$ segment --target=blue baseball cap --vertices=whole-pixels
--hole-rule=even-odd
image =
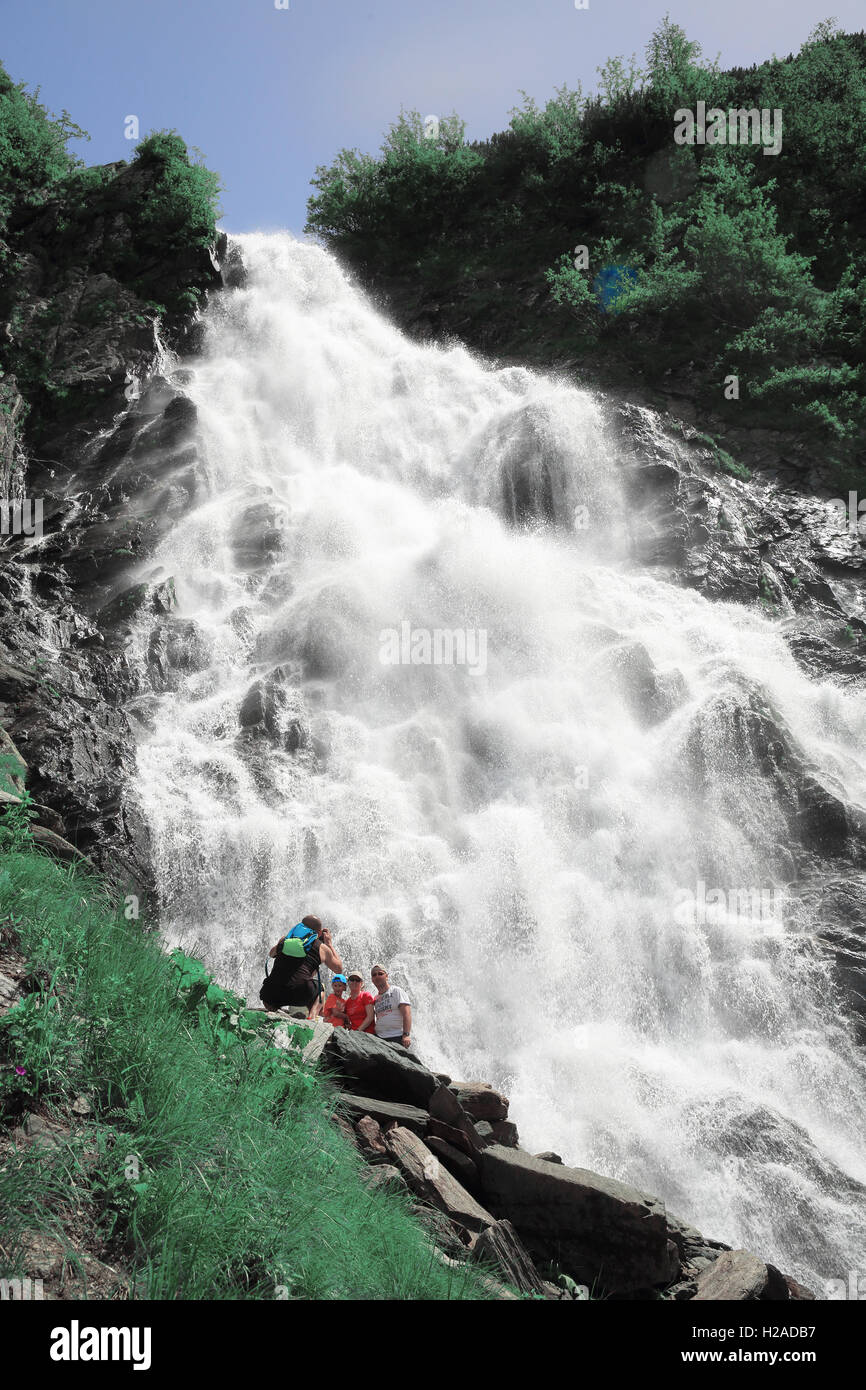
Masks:
[[[337,982],[348,983],[345,975],[341,974],[335,974],[332,978],[332,984]]]

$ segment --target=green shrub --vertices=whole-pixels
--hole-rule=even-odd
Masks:
[[[80,162],[66,149],[70,138],[89,138],[71,119],[65,111],[58,117],[52,116],[38,101],[39,92],[29,93],[24,84],[14,84],[0,63],[0,239],[4,232],[10,211],[17,205],[43,201],[55,184],[66,176]]]
[[[649,387],[687,386],[700,407],[746,424],[795,425],[816,447],[832,454],[853,485],[865,485],[861,445],[866,387],[866,160],[861,133],[866,125],[866,34],[843,34],[830,23],[820,24],[796,55],[725,71],[667,18],[648,43],[643,69],[634,60],[610,59],[600,70],[600,91],[593,95],[563,87],[543,106],[526,97],[506,130],[481,143],[465,145],[458,121],[452,127],[458,138],[437,146],[424,143],[415,113],[403,118],[377,157],[347,152],[317,174],[307,227],[374,280],[389,279],[408,306],[439,300],[443,328],[533,364],[582,357],[595,379],[626,389],[637,376]],[[675,146],[675,110],[701,101],[722,108],[783,110],[781,153],[767,158],[759,146]],[[597,277],[619,266],[628,268],[613,313],[596,292]],[[723,379],[732,373],[741,379],[737,406],[722,401]],[[589,269],[575,268],[574,246],[589,247]]]
[[[170,246],[205,246],[213,242],[216,234],[216,222],[219,215],[218,198],[221,186],[219,176],[205,166],[199,151],[190,152],[181,136],[176,131],[166,130],[152,133],[135,148],[135,162],[156,172],[157,180],[153,190],[149,191],[138,211],[136,222],[143,239]]]

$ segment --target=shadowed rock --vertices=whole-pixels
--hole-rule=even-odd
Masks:
[[[755,1255],[743,1250],[730,1250],[722,1253],[712,1265],[700,1273],[697,1279],[697,1290],[692,1301],[787,1301],[790,1295],[784,1279],[774,1267],[767,1265]]]
[[[419,1137],[400,1125],[385,1134],[386,1148],[399,1167],[412,1191],[465,1228],[478,1231],[494,1224],[494,1219],[448,1171]]]
[[[530,1256],[510,1222],[506,1220],[496,1222],[480,1233],[472,1249],[472,1256],[474,1260],[492,1263],[496,1265],[506,1283],[515,1287],[525,1294],[547,1296],[544,1285]]]
[[[428,1116],[425,1110],[410,1105],[343,1093],[341,1097],[341,1106],[353,1118],[371,1117],[383,1128],[396,1123],[410,1130],[420,1136],[424,1135],[428,1121]]]
[[[669,1240],[663,1203],[647,1194],[591,1172],[548,1163],[521,1152],[493,1144],[481,1154],[481,1192],[496,1214],[511,1221],[530,1252],[560,1263],[573,1278],[591,1285],[595,1282],[609,1292],[628,1294],[667,1284],[675,1278],[680,1264],[675,1247]]]
[[[507,1119],[509,1102],[507,1098],[496,1091],[489,1084],[482,1082],[452,1082],[449,1088],[463,1109],[474,1120],[498,1121]]]
[[[357,1082],[370,1084],[376,1093],[397,1101],[425,1107],[438,1085],[435,1076],[405,1049],[399,1050],[369,1034],[340,1028],[334,1030],[322,1053],[323,1062],[339,1076],[351,1078]]]

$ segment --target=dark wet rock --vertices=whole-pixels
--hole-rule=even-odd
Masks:
[[[639,642],[617,643],[605,649],[595,659],[592,669],[598,679],[606,685],[612,685],[619,693],[641,726],[649,726],[666,718],[685,695],[685,682],[679,673],[662,674],[657,671],[645,647]]]
[[[561,1165],[564,1162],[561,1156],[552,1151],[543,1151],[534,1155],[535,1158],[542,1161]]]
[[[239,569],[254,573],[267,568],[279,555],[282,547],[284,515],[270,502],[262,501],[249,506],[240,515],[235,522],[232,540],[234,559]]]
[[[150,655],[155,689],[164,689],[202,657],[169,623],[173,603],[168,576],[142,582],[140,563],[197,498],[204,480],[195,407],[184,391],[184,372],[163,378],[164,347],[189,345],[195,296],[223,286],[220,259],[228,250],[224,234],[213,248],[194,245],[145,254],[139,213],[160,174],[156,163],[140,160],[90,171],[93,197],[56,195],[15,211],[9,226],[18,259],[14,317],[2,326],[9,359],[41,363],[38,375],[0,378],[0,494],[42,498],[45,534],[36,545],[9,547],[11,559],[0,579],[0,638],[5,662],[0,704],[0,725],[18,745],[30,769],[30,790],[58,819],[47,827],[119,880],[148,892],[151,885],[149,836],[127,787],[135,764],[134,736],[122,705],[140,694],[140,677],[122,653],[135,622],[151,608],[156,620]],[[160,317],[159,304],[173,306]]]
[[[97,616],[98,625],[103,632],[109,631],[113,636],[128,640],[132,632],[137,619],[147,610],[161,616],[170,613],[177,603],[173,579],[169,578],[159,583],[138,583],[125,588],[100,610]]]
[[[783,1277],[789,1293],[789,1299],[797,1301],[815,1301],[816,1295],[792,1277],[785,1274]]]
[[[452,1082],[449,1087],[463,1111],[475,1120],[498,1121],[507,1119],[509,1103],[507,1098],[486,1083],[480,1082]]]
[[[210,664],[213,654],[212,644],[194,620],[168,616],[152,627],[147,650],[147,658],[151,683],[155,691],[176,690],[190,674],[206,670]]]
[[[828,471],[767,466],[773,454],[762,454],[756,430],[742,431],[743,460],[756,471],[746,480],[720,468],[719,456],[706,437],[674,416],[660,416],[645,407],[613,401],[606,407],[610,425],[619,436],[629,502],[633,558],[713,598],[756,605],[771,617],[786,617],[784,635],[795,657],[813,675],[832,675],[857,684],[866,676],[866,652],[862,653],[866,608],[859,579],[864,567],[864,538],[844,522],[839,491]],[[736,443],[737,431],[729,431],[725,443]]]
[[[527,406],[520,414],[517,424],[510,418],[498,427],[498,433],[491,443],[493,452],[499,461],[500,507],[506,519],[518,525],[540,520],[551,522],[556,520],[558,502],[561,510],[566,464],[547,434],[537,408]]]
[[[199,490],[199,442],[193,404],[161,379],[150,384],[139,402],[133,404],[108,437],[81,441],[81,461],[71,477],[64,472],[52,522],[41,548],[40,558],[62,566],[70,587],[81,595],[89,610],[101,607],[122,590],[121,578],[133,569],[134,563],[145,559],[194,502]],[[73,523],[60,529],[73,489],[78,501]]]
[[[463,1186],[475,1196],[477,1191],[479,1172],[477,1162],[446,1140],[430,1132],[429,1127],[424,1136],[425,1142],[431,1151]]]
[[[532,1255],[558,1262],[576,1280],[624,1295],[672,1283],[678,1273],[679,1261],[675,1247],[669,1242],[664,1204],[652,1196],[588,1171],[547,1163],[519,1151],[495,1145],[485,1149],[481,1156],[481,1190],[483,1199],[497,1216],[510,1220]]]
[[[285,687],[278,674],[255,681],[243,699],[239,712],[239,722],[245,736],[249,738],[262,737],[280,745],[287,751],[294,753],[307,747],[310,738],[302,697],[299,691]]]
[[[415,1106],[367,1096],[357,1095],[343,1091],[341,1095],[341,1105],[354,1119],[362,1119],[365,1115],[373,1118],[383,1130],[396,1123],[423,1137],[427,1128],[428,1115],[425,1109]]]
[[[742,1096],[730,1094],[717,1099],[696,1103],[689,1110],[684,1120],[712,1133],[720,1152],[745,1161],[756,1171],[760,1166],[796,1161],[797,1170],[821,1187],[847,1194],[850,1200],[861,1203],[866,1195],[866,1188],[851,1177],[847,1177],[820,1153],[804,1127],[769,1107],[751,1104]],[[795,1203],[792,1195],[792,1217]]]
[[[817,776],[806,773],[799,781],[798,830],[801,843],[823,855],[834,858],[845,854],[851,835],[862,835],[861,817],[852,818],[852,808],[847,807],[841,796],[819,780]]]
[[[247,273],[244,265],[240,248],[237,242],[228,241],[221,257],[221,274],[223,286],[227,288],[240,289],[245,288],[247,281]]]
[[[672,761],[670,776],[683,775],[696,804],[704,802],[736,823],[744,795],[754,811],[763,806],[765,823],[778,822],[780,841],[776,863],[767,863],[767,871],[780,879],[792,877],[788,867],[811,867],[814,855],[862,861],[866,847],[863,811],[844,802],[841,786],[831,785],[828,776],[809,766],[785,722],[761,688],[732,670],[709,699],[695,712],[683,736],[676,761]]]
[[[0,377],[0,498],[9,500],[24,496],[24,482],[25,464],[22,433],[27,411],[26,403],[19,391],[14,376]]]
[[[853,877],[842,874],[820,874],[800,887],[800,898],[814,923],[817,940],[832,954],[837,982],[847,1010],[854,1019],[861,1043],[866,1042],[866,883],[861,876]]]
[[[97,646],[85,648],[82,640],[96,633],[67,593],[50,605],[21,596],[27,591],[25,566],[11,564],[4,570],[4,585],[0,590],[0,638],[7,654],[0,666],[0,721],[28,768],[28,789],[35,800],[55,815],[47,827],[125,882],[143,887],[149,880],[149,852],[146,832],[134,805],[124,795],[124,782],[134,766],[134,746],[128,718],[116,706],[131,688],[131,674],[121,658]]]
[[[396,1101],[425,1107],[437,1086],[435,1076],[417,1061],[407,1049],[396,1049],[372,1035],[340,1028],[334,1030],[323,1051],[321,1063],[337,1075],[350,1078],[357,1083],[370,1085],[383,1094]]]
[[[385,1134],[386,1148],[403,1174],[409,1187],[420,1197],[468,1230],[478,1231],[494,1224],[494,1219],[438,1160],[417,1135],[405,1128],[396,1126]]]
[[[480,1232],[472,1247],[473,1260],[493,1265],[506,1284],[514,1287],[524,1294],[545,1296],[545,1288],[536,1267],[511,1223],[507,1221],[497,1221]]]
[[[753,1254],[743,1250],[729,1250],[723,1252],[713,1264],[698,1275],[694,1301],[788,1301],[789,1293],[785,1280],[773,1266],[769,1266]]]
[[[748,1171],[753,1202],[762,1200],[777,1211],[776,1238],[779,1245],[802,1252],[802,1260],[812,1269],[833,1269],[835,1258],[832,1236],[818,1214],[811,1194],[815,1190],[835,1192],[837,1201],[859,1211],[866,1201],[866,1188],[821,1153],[805,1128],[768,1107],[749,1104],[744,1098],[732,1094],[694,1105],[683,1117],[683,1122],[694,1126],[696,1132],[712,1135],[712,1148],[706,1159],[707,1164],[723,1161],[734,1178],[739,1170]],[[797,1173],[800,1181],[793,1185],[784,1174]],[[737,1210],[736,1193],[731,1200]],[[740,1215],[749,1215],[745,1207]],[[705,1241],[711,1248],[716,1242]],[[832,996],[826,1007],[832,1007]]]
[[[491,1121],[491,1129],[493,1142],[509,1147],[519,1147],[519,1136],[516,1124],[509,1120]]]

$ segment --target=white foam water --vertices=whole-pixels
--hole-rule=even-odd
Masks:
[[[247,287],[213,299],[189,387],[202,426],[206,494],[162,544],[154,573],[175,577],[175,626],[195,623],[195,656],[152,705],[140,738],[138,792],[151,826],[165,940],[201,952],[221,981],[257,994],[267,948],[305,912],[330,924],[345,964],[364,972],[380,957],[412,998],[419,1052],[454,1077],[486,1079],[509,1093],[524,1148],[546,1149],[652,1192],[708,1235],[751,1248],[816,1287],[866,1264],[863,1065],[806,912],[793,901],[786,810],[744,728],[756,708],[785,724],[795,747],[855,803],[866,804],[863,699],[805,678],[774,625],[756,610],[709,601],[639,570],[629,559],[628,536],[641,521],[627,513],[616,449],[594,395],[524,369],[495,370],[462,349],[412,344],[375,311],[324,251],[281,234],[242,237]],[[241,733],[238,711],[255,680],[269,683],[271,739]]]

